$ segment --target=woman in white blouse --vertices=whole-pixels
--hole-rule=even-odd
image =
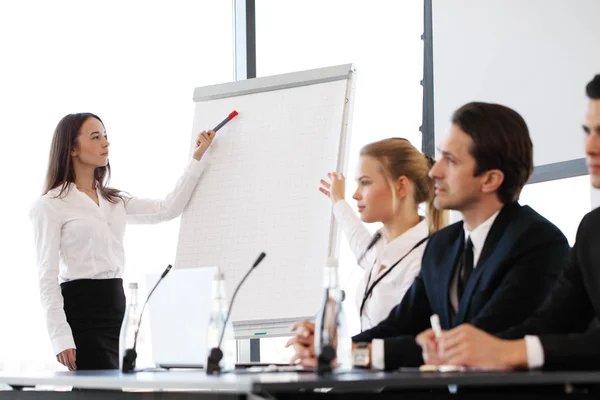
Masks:
[[[357,209],[360,219],[344,199],[345,179],[343,174],[329,173],[330,183],[322,179],[320,191],[329,197],[333,204],[333,212],[364,272],[357,289],[356,304],[360,314],[361,330],[369,329],[387,317],[389,313],[402,299],[420,270],[422,257],[429,235],[446,225],[446,213],[433,208],[434,181],[427,175],[434,161],[422,154],[407,139],[391,138],[366,145],[361,149],[359,164],[356,174],[357,188],[352,198],[357,201]],[[379,240],[371,251],[364,253],[373,238],[363,223],[381,222],[383,226],[379,231],[383,240]],[[419,215],[418,206],[427,202],[427,219]]]
[[[104,125],[100,118],[90,113],[66,115],[56,127],[52,141],[44,194],[33,204],[30,214],[34,229],[41,301],[46,318],[48,332],[58,361],[72,370],[97,369],[115,369],[119,367],[119,333],[125,308],[125,299],[121,277],[125,265],[123,241],[126,222],[141,223],[155,223],[172,219],[179,215],[188,202],[206,164],[202,157],[214,138],[214,131],[202,132],[197,139],[193,157],[172,192],[160,201],[133,197],[108,186],[110,176],[109,145]]]

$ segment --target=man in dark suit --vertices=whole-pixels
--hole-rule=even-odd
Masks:
[[[440,150],[441,158],[429,172],[436,185],[434,205],[439,209],[453,209],[461,212],[463,219],[431,236],[424,254],[420,273],[403,299],[380,324],[353,337],[353,353],[362,352],[365,365],[380,369],[392,369],[402,366],[417,366],[423,363],[422,351],[415,341],[416,335],[429,327],[431,314],[439,314],[442,329],[449,329],[467,321],[489,332],[497,333],[523,321],[532,314],[549,292],[568,253],[568,242],[559,229],[528,207],[519,205],[516,201],[533,168],[532,145],[526,123],[516,111],[500,105],[484,103],[468,103],[454,113],[450,133]],[[312,337],[314,325],[304,322],[297,325],[298,335],[290,342],[295,346],[297,362],[306,365],[315,365]]]
[[[459,365],[505,369],[516,368],[577,369],[600,369],[600,327],[592,322],[600,317],[600,209],[595,209],[585,216],[579,226],[574,247],[551,293],[538,311],[523,323],[499,334],[500,339],[484,332],[469,324],[465,324],[446,332],[437,340],[433,332],[427,331],[418,336],[418,341],[423,347],[429,362],[448,363]],[[589,101],[584,125],[586,158],[593,188],[600,188],[600,74],[585,87]]]

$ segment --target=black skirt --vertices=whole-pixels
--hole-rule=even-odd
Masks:
[[[76,347],[76,365],[78,370],[119,369],[119,340],[120,330],[124,315],[126,303],[122,279],[83,279],[66,282],[61,284],[62,294],[64,301],[64,310],[73,335]]]

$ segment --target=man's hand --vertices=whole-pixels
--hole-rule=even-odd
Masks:
[[[422,350],[422,355],[424,360],[424,364],[431,365],[441,365],[445,364],[443,360],[438,356],[438,343],[434,332],[432,329],[428,329],[417,336],[416,340],[417,344],[421,346]]]
[[[469,324],[463,324],[456,328],[448,331],[444,331],[438,340],[438,356],[446,364],[478,368],[506,370],[514,368],[527,367],[527,351],[524,339],[513,341],[499,339]],[[426,339],[421,340],[426,343]]]

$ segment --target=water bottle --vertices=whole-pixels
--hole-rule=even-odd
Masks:
[[[317,373],[321,375],[331,373],[334,367],[341,369],[351,369],[351,347],[350,338],[347,333],[346,326],[346,322],[343,311],[342,302],[342,291],[339,286],[338,277],[338,269],[337,260],[330,258],[325,269],[324,280],[324,293],[322,305],[316,317],[315,326],[315,352],[317,359]]]
[[[207,335],[207,356],[211,357],[211,350],[220,348],[223,356],[217,369],[209,369],[210,359],[207,363],[207,373],[211,374],[218,373],[222,370],[232,370],[235,368],[236,356],[236,346],[234,333],[232,324],[230,320],[226,322],[228,310],[228,306],[225,288],[225,278],[223,273],[220,269],[215,272],[212,285],[212,292],[211,309]],[[219,348],[219,339],[223,333],[223,339]]]
[[[119,343],[119,369],[123,372],[123,358],[125,355],[127,349],[133,349],[135,338],[135,332],[139,323],[139,315],[138,292],[138,285],[135,281],[129,284],[128,289],[129,294],[127,297],[127,304],[120,332]]]

